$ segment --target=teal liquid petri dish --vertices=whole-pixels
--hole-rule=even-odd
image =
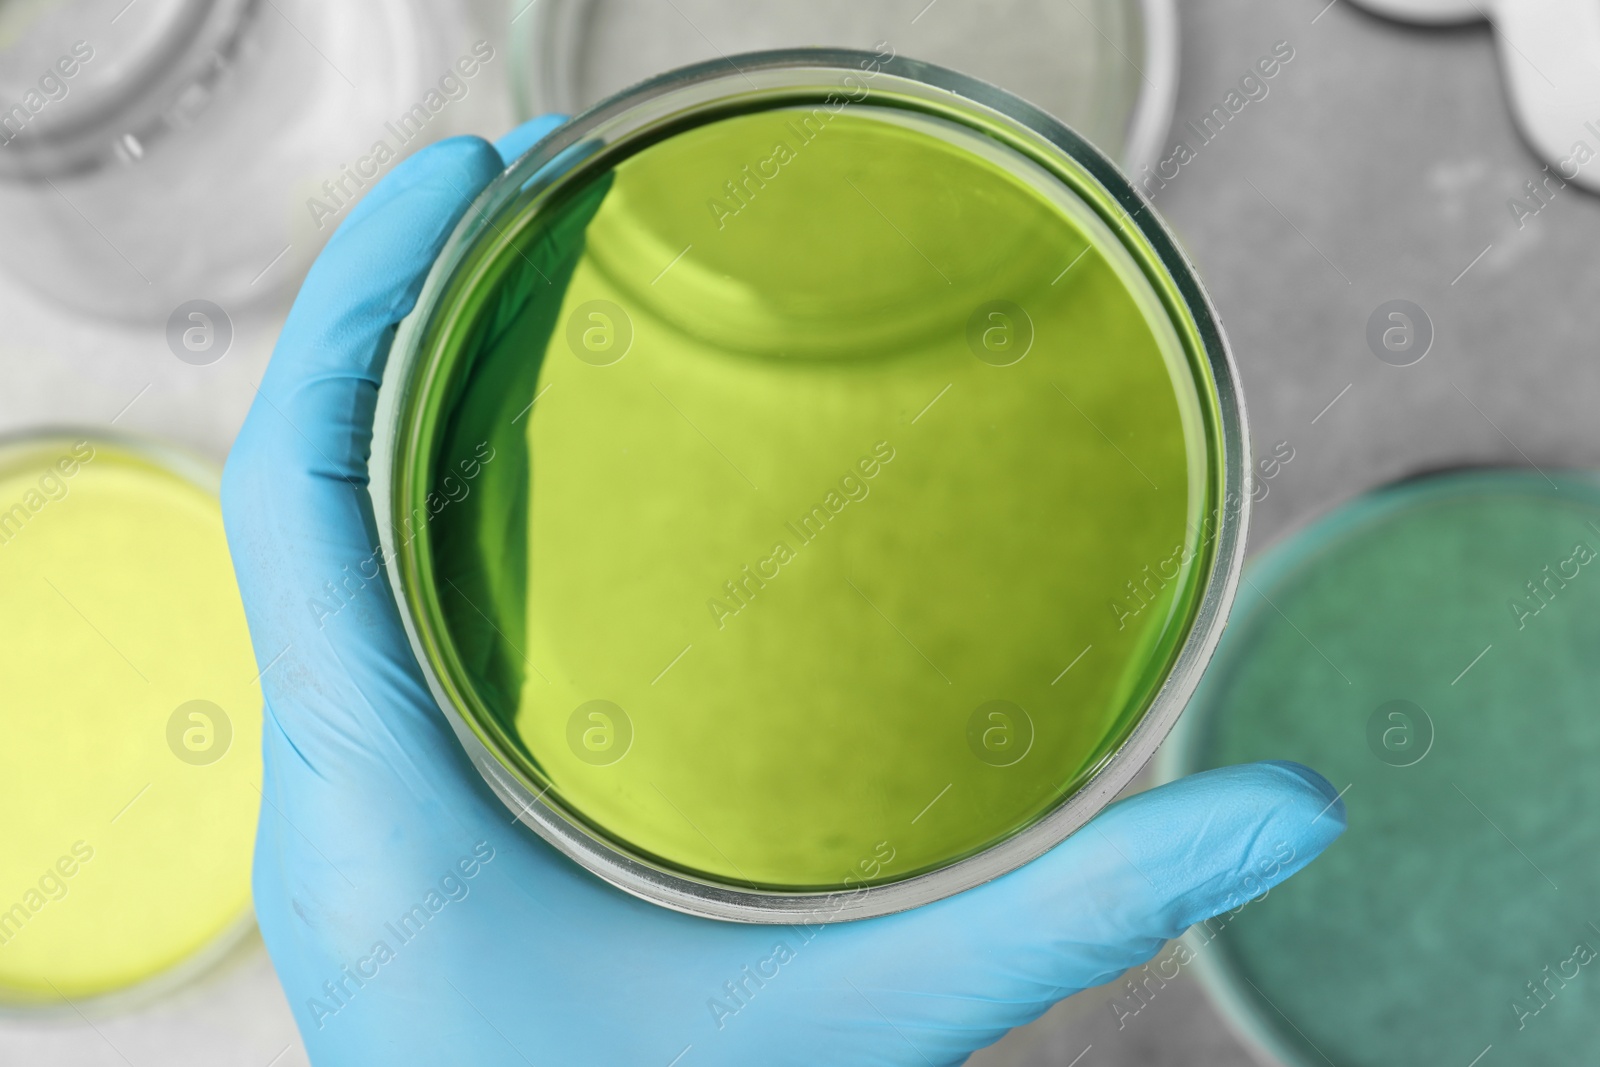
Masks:
[[[1582,475],[1486,469],[1435,475],[1397,484],[1359,498],[1278,544],[1252,563],[1218,656],[1162,759],[1170,776],[1254,759],[1292,759],[1314,767],[1343,791],[1349,830],[1316,862],[1267,896],[1192,931],[1186,944],[1239,1030],[1285,1065],[1375,1067],[1435,1063],[1566,1064],[1589,1061],[1600,1034],[1599,822],[1600,718],[1594,713],[1600,673],[1600,482]]]
[[[663,77],[583,115],[512,167],[466,215],[397,340],[382,390],[375,483],[402,610],[436,694],[480,769],[529,825],[597,874],[647,898],[702,915],[756,921],[860,917],[934,900],[1012,869],[1072,832],[1126,783],[1171,724],[1218,634],[1240,554],[1243,423],[1223,340],[1192,272],[1160,224],[1105,159],[1054,120],[989,86],[925,65],[869,53],[804,52],[748,55]]]

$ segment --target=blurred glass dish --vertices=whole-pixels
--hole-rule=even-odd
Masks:
[[[374,180],[415,147],[470,127],[481,106],[502,101],[494,48],[476,37],[461,3],[414,0],[347,0],[335,5],[293,0],[54,0],[0,7],[0,206],[8,227],[0,262],[30,287],[77,310],[114,318],[160,320],[185,301],[203,297],[230,307],[257,301],[294,283],[348,207]]]
[[[1178,70],[1177,11],[1171,0],[1079,0],[1063,4],[1034,0],[902,0],[866,4],[851,0],[821,0],[803,5],[764,0],[731,3],[726,0],[512,0],[511,45],[517,103],[522,119],[549,112],[573,114],[646,77],[691,63],[761,49],[820,46],[876,50],[885,43],[893,53],[949,67],[1015,93],[1053,114],[1118,162],[1130,174],[1156,162],[1173,113]]]

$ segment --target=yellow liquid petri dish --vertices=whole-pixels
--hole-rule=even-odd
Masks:
[[[214,470],[159,448],[63,433],[0,444],[0,814],[0,1005],[19,1009],[61,1007],[178,983],[235,943],[251,926],[250,869],[261,773],[258,741],[262,706],[256,668],[223,530]]]

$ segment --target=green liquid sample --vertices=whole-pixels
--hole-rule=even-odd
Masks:
[[[1559,491],[1536,472],[1456,474],[1405,483],[1360,499],[1274,550],[1254,567],[1212,669],[1179,730],[1192,737],[1190,770],[1264,758],[1294,759],[1315,767],[1345,792],[1349,830],[1304,872],[1238,914],[1207,948],[1253,1021],[1284,1047],[1287,1064],[1368,1067],[1470,1062],[1493,1044],[1483,1063],[1560,1064],[1590,1062],[1600,1034],[1600,876],[1599,779],[1600,597],[1600,491],[1593,482],[1555,477]]]
[[[429,525],[434,583],[452,646],[479,702],[480,726],[570,813],[637,856],[720,883],[800,890],[901,879],[977,853],[1046,815],[1108,757],[1148,705],[1186,634],[1211,560],[1200,535],[1215,494],[1206,426],[1214,401],[1158,293],[1111,228],[1056,177],[981,134],[935,117],[863,105],[839,112],[786,107],[721,118],[587,168],[486,262],[455,317],[456,370],[438,394],[433,483],[443,504]]]

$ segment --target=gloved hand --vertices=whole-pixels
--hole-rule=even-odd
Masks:
[[[1195,922],[1240,905],[1308,863],[1344,829],[1344,809],[1324,779],[1295,764],[1255,764],[1204,773],[1117,804],[1076,835],[1025,868],[958,896],[892,917],[810,928],[739,925],[691,918],[628,896],[575,866],[518,824],[472,768],[425,685],[383,575],[363,583],[361,565],[379,544],[366,479],[376,391],[396,324],[412,307],[427,269],[471,200],[505,164],[558,122],[547,118],[521,128],[496,147],[473,137],[440,142],[402,163],[357,205],[309,273],[227,466],[222,493],[227,529],[266,695],[263,798],[254,866],[255,905],[263,935],[315,1065],[657,1064],[954,1064],[1078,990],[1110,980]]]

